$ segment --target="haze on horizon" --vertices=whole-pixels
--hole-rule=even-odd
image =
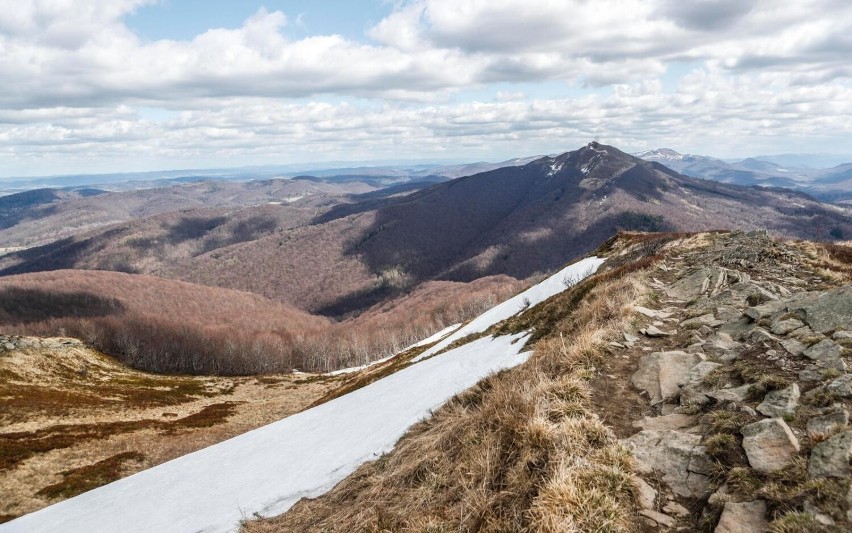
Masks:
[[[667,145],[681,152],[730,157],[784,153],[852,153],[852,4],[843,0],[804,0],[782,6],[767,0],[651,0],[550,1],[546,0],[384,0],[311,2],[307,0],[248,1],[202,0],[0,0],[0,135],[0,177],[301,163],[328,160],[503,160],[519,156],[564,152],[595,138],[633,152]]]

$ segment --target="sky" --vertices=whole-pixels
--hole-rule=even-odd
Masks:
[[[852,153],[852,2],[845,0],[559,0],[232,0],[0,0],[0,177],[341,161],[499,161],[515,157],[565,152],[595,139],[631,152],[665,146],[683,152],[729,158],[782,153]]]

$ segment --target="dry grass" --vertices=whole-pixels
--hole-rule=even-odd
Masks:
[[[630,455],[593,411],[588,383],[605,352],[603,346],[629,321],[629,305],[642,291],[636,274],[613,279],[598,275],[573,290],[586,294],[580,302],[571,297],[572,290],[563,294],[563,304],[572,306],[572,312],[554,324],[551,334],[536,344],[534,356],[523,366],[491,376],[451,400],[431,418],[413,427],[391,453],[361,468],[326,495],[315,500],[302,500],[289,512],[277,518],[246,523],[246,532],[288,531],[629,531],[635,529],[634,492]]]
[[[260,378],[224,378],[151,375],[132,370],[72,339],[29,339],[17,339],[19,348],[0,357],[0,491],[0,514],[7,520],[117,479],[219,442],[302,410],[337,384],[337,380],[308,376],[270,375]]]

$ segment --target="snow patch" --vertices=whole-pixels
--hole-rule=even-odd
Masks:
[[[429,415],[454,395],[470,387],[491,373],[523,363],[529,356],[529,352],[520,353],[528,336],[519,335],[480,339],[398,372],[339,398],[221,443],[179,458],[1,525],[0,530],[5,533],[67,532],[72,533],[176,531],[213,533],[238,531],[240,519],[258,514],[268,516],[283,513],[303,497],[316,497],[328,491],[362,464],[390,451],[408,428]]]
[[[558,172],[563,168],[564,162],[562,163],[558,163],[558,164],[555,162],[550,165],[550,170],[547,175],[549,177],[554,175]]]
[[[492,308],[459,329],[413,360],[418,361],[436,354],[454,342],[466,336],[476,333],[480,333],[500,322],[523,311],[529,307],[534,306],[573,285],[592,274],[598,269],[605,259],[596,257],[588,257],[568,266],[538,284]]]

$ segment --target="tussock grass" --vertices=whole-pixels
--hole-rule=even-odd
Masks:
[[[245,532],[294,531],[503,531],[510,532],[629,531],[635,530],[635,488],[630,454],[594,413],[588,383],[606,353],[606,342],[622,332],[630,318],[629,305],[643,293],[637,274],[615,276],[600,273],[547,303],[561,309],[558,320],[545,323],[548,334],[536,343],[533,357],[522,366],[490,376],[452,399],[431,418],[416,425],[400,441],[393,452],[363,466],[327,494],[315,500],[302,500],[289,512],[276,518],[245,523]]]

